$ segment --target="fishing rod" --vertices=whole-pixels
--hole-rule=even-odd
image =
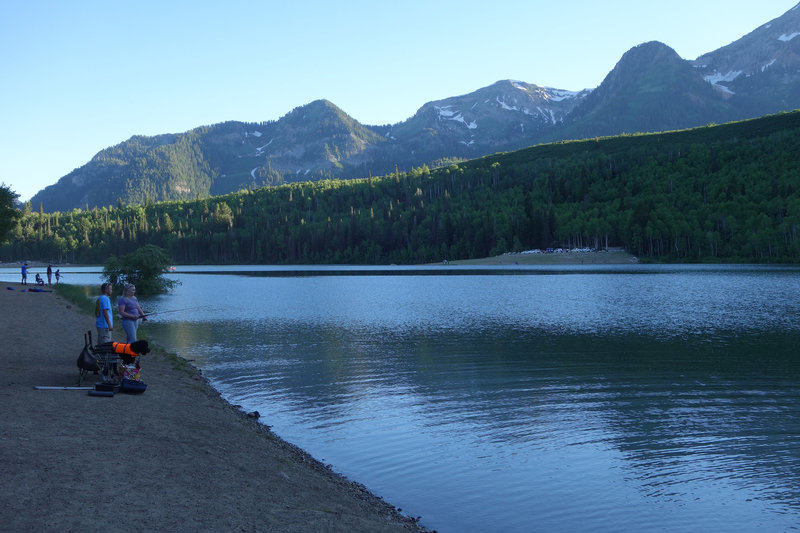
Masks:
[[[202,306],[199,306],[186,308],[178,309],[163,311],[157,311],[143,314],[145,316],[149,316],[159,314],[164,314],[178,312],[193,310],[201,309],[211,307],[211,305],[206,305]]]

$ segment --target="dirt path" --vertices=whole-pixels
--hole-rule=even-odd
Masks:
[[[113,398],[87,396],[87,391],[37,390],[33,386],[75,386],[79,374],[74,363],[83,345],[83,333],[93,327],[93,318],[79,312],[54,293],[24,293],[19,283],[0,284],[0,380],[0,529],[7,531],[105,531],[115,529],[141,531],[396,532],[425,530],[359,485],[334,474],[309,455],[271,434],[265,427],[224,402],[196,371],[178,369],[170,358],[149,353],[143,360],[143,379],[149,386],[143,395],[116,394]],[[115,340],[121,340],[122,330],[115,332]]]

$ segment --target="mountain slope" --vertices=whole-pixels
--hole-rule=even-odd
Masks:
[[[706,80],[748,117],[760,116],[764,114],[800,108],[800,3],[780,17],[758,28],[735,42],[697,58],[693,64]]]
[[[531,140],[545,136],[560,125],[574,108],[590,91],[575,92],[539,86],[511,80],[503,80],[469,94],[427,103],[411,118],[391,128],[387,133],[387,137],[404,147],[410,147],[422,156],[432,157],[443,151],[460,157],[473,157],[502,150],[508,150],[531,144]]]
[[[226,123],[224,128],[210,127],[203,137],[203,149],[209,153],[217,178],[210,190],[211,194],[220,194],[244,188],[276,184],[288,179],[317,179],[325,177],[348,177],[355,167],[373,158],[372,148],[386,141],[383,137],[359,123],[327,100],[319,100],[295,109],[277,121],[259,124]]]
[[[391,126],[363,126],[332,103],[322,99],[300,107],[276,121],[256,123],[228,122],[199,128],[183,133],[144,138],[138,136],[99,153],[88,163],[38,193],[30,200],[35,209],[40,203],[46,211],[99,206],[195,198],[292,181],[337,178],[348,179],[389,173],[396,167],[403,171],[423,164],[435,166],[555,140],[576,139],[625,133],[664,131],[743,119],[800,108],[800,5],[729,45],[688,62],[668,46],[658,42],[643,43],[626,52],[597,89],[573,92],[505,79],[465,95],[425,103],[411,118]]]
[[[673,49],[659,42],[649,42],[638,46],[625,53],[621,59],[596,90],[592,92],[570,116],[567,125],[556,133],[559,139],[614,135],[624,133],[660,131],[678,129],[706,124],[710,122],[722,122],[737,119],[737,113],[702,77],[688,62],[680,58]]]
[[[320,100],[294,110],[278,121],[262,123],[229,122],[197,128],[184,133],[147,137],[137,136],[100,152],[88,163],[36,194],[31,201],[32,205],[42,204],[47,211],[65,211],[77,207],[115,205],[120,201],[125,204],[142,204],[148,200],[159,201],[190,199],[225,193],[242,189],[282,183],[287,176],[297,179],[318,179],[324,177],[348,177],[349,166],[357,165],[371,147],[384,141],[382,137],[360,124],[329,102]]]
[[[42,204],[49,211],[64,211],[79,207],[117,204],[118,199],[125,203],[143,203],[147,200],[194,198],[197,191],[207,191],[213,177],[202,153],[192,149],[194,132],[179,135],[167,134],[153,137],[135,136],[127,141],[101,151],[88,163],[64,176],[55,184],[47,187],[32,197],[32,205]]]
[[[559,125],[588,91],[574,93],[506,80],[467,95],[426,104],[413,117],[402,123],[386,128],[362,125],[327,100],[319,100],[297,108],[276,121],[257,123],[228,122],[197,128],[188,132],[148,138],[136,137],[100,152],[93,160],[38,193],[31,200],[32,205],[42,205],[46,211],[63,211],[78,207],[188,199],[281,183],[289,181],[361,177],[388,173],[397,165],[404,169],[452,158],[463,159],[528,146]]]

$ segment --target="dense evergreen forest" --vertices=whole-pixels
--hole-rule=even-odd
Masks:
[[[645,260],[692,262],[800,262],[800,111],[745,121],[666,133],[629,135],[542,145],[431,170],[425,167],[379,177],[297,183],[196,200],[132,206],[119,206],[48,214],[25,207],[0,249],[2,261],[38,260],[59,263],[102,263],[110,255],[122,256],[147,243],[163,247],[177,263],[326,263],[403,264],[483,257],[535,248],[619,246]]]

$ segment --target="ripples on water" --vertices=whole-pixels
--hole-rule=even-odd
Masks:
[[[186,275],[178,293],[152,306],[214,305],[213,309],[149,325],[151,335],[196,361],[229,401],[260,413],[281,435],[440,531],[455,531],[790,530],[800,521],[800,374],[796,355],[800,280],[797,270],[707,271],[675,268],[646,273],[552,273],[540,275],[269,277]]]

